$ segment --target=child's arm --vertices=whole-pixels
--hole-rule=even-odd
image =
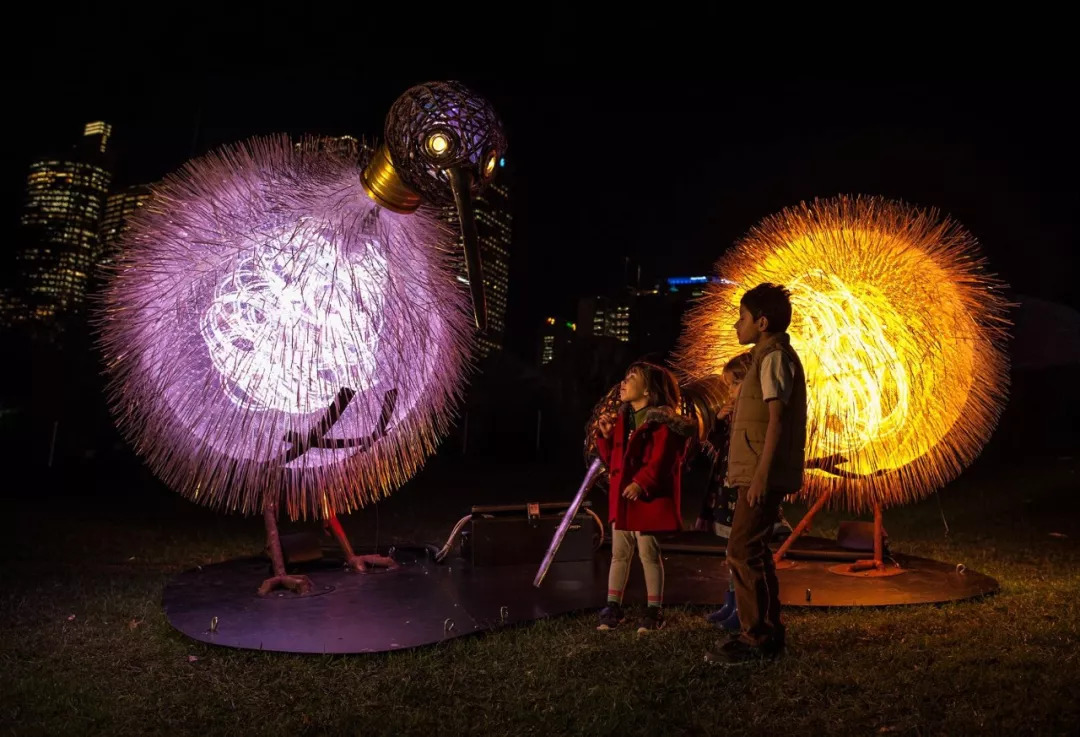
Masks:
[[[632,480],[642,489],[643,494],[646,498],[651,497],[659,490],[660,480],[671,475],[673,467],[678,461],[679,450],[684,441],[664,425],[660,425],[652,434],[647,457],[643,459],[643,464]]]
[[[610,468],[610,461],[612,445],[612,439],[609,437],[604,437],[601,433],[597,432],[595,439],[595,443],[598,454],[605,467]]]
[[[763,449],[758,461],[752,481],[747,493],[747,501],[751,506],[755,506],[757,502],[763,500],[768,487],[768,477],[781,434],[785,404],[778,398],[767,401],[769,417]]]
[[[618,422],[618,417],[613,417],[605,416],[600,418],[595,432],[594,439],[598,454],[601,460],[609,470],[611,466],[610,460],[612,452],[613,442],[613,435],[617,428]]]

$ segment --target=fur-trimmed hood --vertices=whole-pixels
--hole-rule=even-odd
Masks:
[[[676,413],[670,406],[649,406],[644,417],[644,423],[653,422],[665,425],[674,433],[683,437],[696,437],[697,431],[697,425],[692,419]],[[634,412],[628,403],[624,403],[621,410],[624,414],[628,415]]]

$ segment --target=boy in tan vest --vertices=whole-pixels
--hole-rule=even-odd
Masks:
[[[739,490],[726,556],[732,575],[742,631],[707,657],[710,661],[731,663],[778,655],[784,648],[785,638],[780,616],[777,580],[769,544],[782,498],[801,489],[806,433],[806,383],[802,365],[786,331],[791,321],[792,309],[788,290],[775,284],[762,284],[746,292],[741,299],[739,320],[734,325],[740,345],[752,345],[751,363],[736,400],[729,444],[727,484]]]

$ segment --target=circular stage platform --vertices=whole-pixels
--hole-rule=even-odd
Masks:
[[[327,558],[294,568],[312,578],[313,590],[304,596],[282,591],[263,598],[255,592],[270,572],[266,558],[237,559],[182,572],[167,584],[162,598],[167,619],[175,629],[199,641],[228,647],[302,653],[349,653],[382,652],[438,643],[452,638],[571,612],[602,608],[605,603],[609,552],[601,549],[591,561],[553,563],[540,589],[532,586],[538,564],[475,567],[459,557],[436,564],[428,547],[397,548],[394,554],[402,566],[395,570],[359,574],[344,570],[341,561]],[[998,591],[996,580],[974,571],[928,559],[894,554],[889,561],[902,567],[903,574],[883,577],[848,576],[828,570],[840,561],[853,559],[852,551],[837,549],[832,541],[804,537],[793,547],[792,563],[778,571],[781,602],[789,606],[872,606],[920,604],[968,599]],[[715,537],[686,534],[665,543],[666,605],[713,605],[721,603],[729,585],[722,544]],[[646,600],[639,562],[635,563],[626,595],[628,605]]]

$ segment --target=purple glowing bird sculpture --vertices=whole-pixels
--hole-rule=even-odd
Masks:
[[[263,595],[280,586],[302,593],[312,585],[305,576],[286,575],[277,524],[280,507],[293,519],[319,518],[335,533],[353,570],[396,565],[384,556],[355,556],[336,517],[392,493],[420,467],[447,429],[464,382],[473,336],[468,299],[455,278],[456,234],[438,219],[438,207],[458,206],[475,324],[483,330],[485,320],[483,280],[471,202],[494,175],[506,145],[501,126],[490,104],[455,81],[413,86],[394,103],[386,121],[383,144],[371,152],[311,139],[294,144],[285,137],[256,139],[229,146],[190,162],[155,186],[149,204],[133,219],[104,299],[100,339],[110,380],[110,402],[122,430],[155,473],[183,496],[216,509],[264,515],[274,575],[259,588]]]

